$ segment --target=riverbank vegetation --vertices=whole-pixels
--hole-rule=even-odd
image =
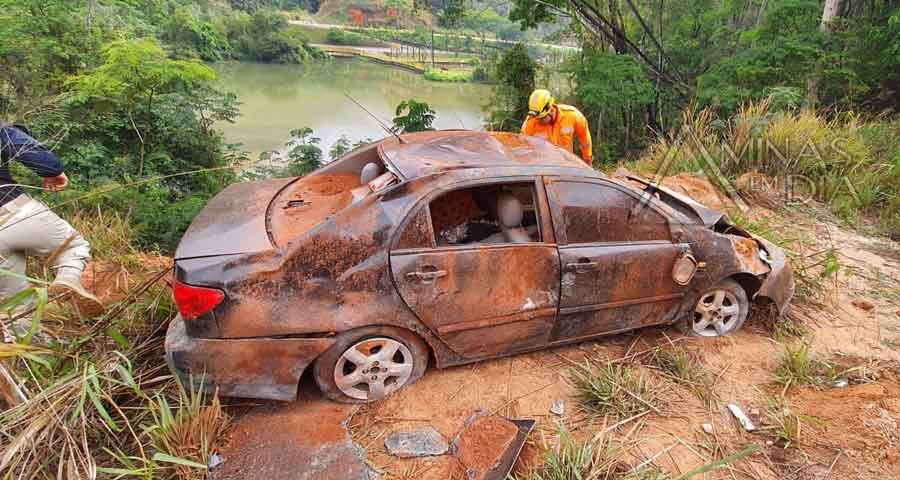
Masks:
[[[26,125],[62,159],[73,182],[70,189],[52,202],[74,211],[83,208],[111,209],[123,213],[132,223],[136,240],[144,247],[169,251],[206,200],[238,176],[234,168],[246,160],[236,145],[229,145],[214,124],[233,121],[239,113],[237,98],[216,88],[214,71],[200,62],[235,59],[297,64],[323,55],[307,45],[300,34],[290,31],[282,15],[268,10],[240,11],[218,3],[201,4],[173,1],[134,6],[127,3],[2,0],[0,10],[0,113],[6,120]],[[18,173],[27,181],[37,181],[24,170]]]
[[[473,71],[463,70],[455,70],[433,69],[429,68],[423,74],[425,78],[432,81],[449,82],[468,82],[473,80],[474,76]]]

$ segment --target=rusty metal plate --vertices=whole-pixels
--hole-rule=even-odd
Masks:
[[[485,477],[485,480],[504,480],[508,477],[530,434],[536,422],[534,419],[515,419],[517,420],[509,420],[518,427],[519,431],[512,443],[501,458],[500,464]]]
[[[270,249],[272,245],[266,230],[266,210],[275,194],[294,179],[279,179],[275,180],[232,184],[215,196],[194,219],[178,245],[174,258],[178,260],[193,257],[234,254],[254,252]]]

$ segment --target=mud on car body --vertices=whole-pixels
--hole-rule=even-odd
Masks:
[[[772,303],[781,313],[793,294],[793,277],[779,248],[732,226],[724,215],[638,178],[612,179],[585,166],[578,158],[539,139],[514,134],[459,131],[442,131],[406,135],[364,147],[304,177],[232,185],[215,197],[191,224],[176,252],[174,295],[181,314],[171,323],[166,341],[167,359],[175,372],[224,395],[285,400],[295,399],[301,375],[309,369],[321,390],[333,400],[369,402],[413,382],[423,374],[431,358],[439,368],[554,346],[652,325],[677,324],[691,335],[724,336],[741,327],[753,301]]]

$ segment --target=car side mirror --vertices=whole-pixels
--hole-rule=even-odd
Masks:
[[[680,285],[687,285],[693,278],[698,268],[698,262],[690,253],[684,252],[675,261],[672,272],[672,277],[675,282]]]

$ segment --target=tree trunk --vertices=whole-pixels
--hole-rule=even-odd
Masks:
[[[842,6],[843,0],[826,0],[820,25],[820,31],[827,34],[830,32],[830,23],[837,17]]]
[[[610,0],[609,2],[610,20],[614,26],[615,42],[615,49],[617,54],[622,54],[627,53],[628,49],[624,34],[625,34],[624,21],[618,4],[618,0]]]
[[[768,0],[762,0],[757,14],[756,23],[756,27],[757,25],[758,27],[761,22],[764,12],[766,9],[768,4]]]
[[[659,124],[658,120],[660,116],[660,92],[661,74],[657,72],[654,91],[654,99],[650,109],[651,121],[655,124]],[[663,27],[664,0],[659,0],[659,5],[657,21],[657,31],[656,35],[661,46],[664,44]],[[663,49],[659,47],[657,60],[661,72],[664,68]]]
[[[92,25],[94,13],[95,8],[96,0],[87,0],[86,3],[87,11],[85,17],[85,25],[88,32],[92,29]]]
[[[594,139],[591,140],[594,145],[599,145],[602,141],[602,127],[603,115],[602,111],[599,112],[597,117],[596,134],[594,135]]]
[[[821,79],[824,68],[823,59],[818,59],[814,67],[814,71],[807,81],[807,91],[806,104],[807,108],[814,108],[817,104],[819,100],[819,92]],[[826,0],[819,29],[827,38],[830,37],[830,25],[837,17],[840,11],[843,0]]]

